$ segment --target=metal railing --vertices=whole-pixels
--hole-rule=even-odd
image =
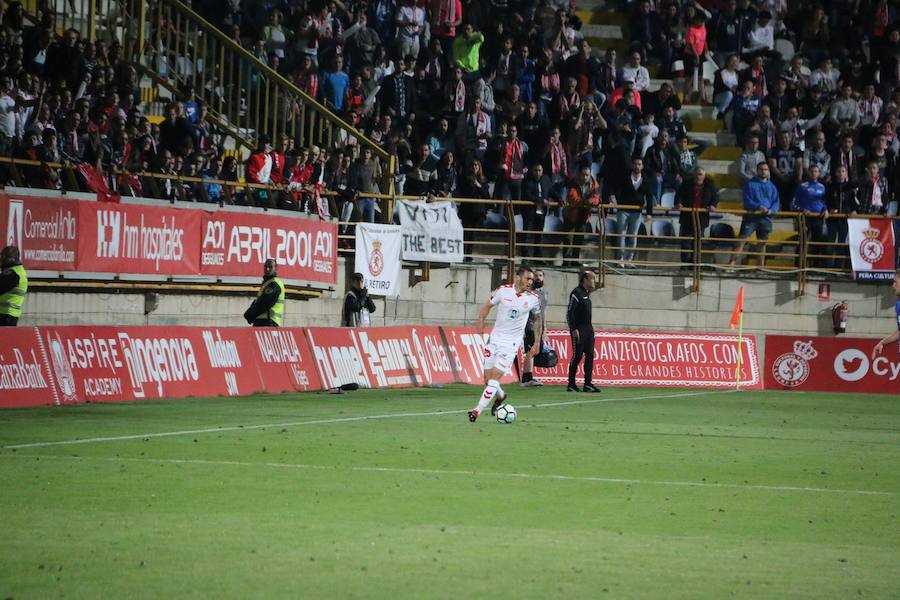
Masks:
[[[50,0],[50,5],[56,12],[54,25],[58,33],[73,27],[89,42],[120,40],[125,59],[137,68],[140,75],[150,78],[156,87],[166,90],[173,99],[191,98],[208,104],[210,120],[232,138],[237,145],[253,150],[260,136],[266,135],[274,142],[283,135],[290,136],[298,146],[320,145],[329,148],[352,141],[372,149],[374,157],[383,161],[384,189],[390,190],[395,168],[394,159],[382,148],[326,107],[215,27],[180,0]]]
[[[693,292],[700,289],[702,279],[740,272],[744,276],[760,273],[776,277],[795,277],[798,282],[798,294],[803,295],[810,275],[846,275],[850,273],[848,242],[838,243],[811,239],[808,229],[808,217],[802,213],[782,212],[776,217],[774,230],[767,241],[738,239],[740,220],[747,211],[727,209],[655,209],[653,220],[667,225],[657,228],[645,222],[634,236],[619,231],[613,216],[618,210],[638,207],[603,204],[596,209],[585,226],[567,230],[526,230],[517,225],[517,215],[535,206],[531,201],[524,201],[382,194],[358,194],[352,198],[327,191],[320,192],[329,199],[332,217],[342,214],[339,203],[374,198],[379,202],[383,222],[393,222],[397,200],[434,200],[485,205],[487,217],[478,227],[464,227],[466,261],[501,262],[511,274],[516,264],[523,262],[572,269],[591,267],[599,271],[601,287],[610,273],[629,272],[632,266],[648,274],[670,274],[679,270],[691,277]],[[274,206],[258,204],[256,191],[267,191],[270,195],[298,193],[286,185],[270,185],[151,172],[116,170],[111,173],[113,180],[120,177],[137,177],[150,189],[157,180],[170,180],[178,190],[193,184],[198,202],[204,201],[205,185],[221,185],[224,192],[218,203],[257,205],[263,210]],[[64,191],[91,192],[78,175],[76,165],[0,157],[0,169],[8,170],[10,179],[18,186],[26,187],[29,169],[57,169]],[[353,228],[359,221],[339,221],[339,254],[349,256],[355,251]],[[676,233],[676,225],[681,213],[689,213],[693,227],[691,235]],[[622,240],[635,243],[634,256],[621,256]],[[701,227],[701,215],[708,212],[711,224],[707,231]],[[562,208],[562,204],[551,204],[547,209],[548,215]],[[838,214],[827,217],[836,221],[851,215]],[[884,215],[854,215],[859,218],[880,217]],[[419,265],[427,275],[431,264]],[[900,218],[893,217],[896,229]],[[310,188],[299,193],[314,193]]]

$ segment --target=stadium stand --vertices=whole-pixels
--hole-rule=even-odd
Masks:
[[[7,184],[202,202],[245,204],[310,212],[344,221],[389,221],[396,195],[474,199],[485,204],[459,211],[467,229],[467,252],[478,256],[477,241],[491,239],[491,228],[528,223],[518,240],[518,254],[548,257],[575,230],[577,246],[620,235],[605,225],[614,207],[602,204],[586,222],[566,223],[565,197],[573,176],[588,166],[603,189],[604,203],[615,193],[610,173],[625,173],[633,157],[643,157],[659,209],[646,236],[678,237],[674,191],[701,166],[716,183],[720,201],[712,220],[738,228],[742,208],[740,148],[752,133],[771,168],[786,216],[774,241],[787,257],[766,264],[798,267],[800,245],[810,254],[832,255],[828,244],[845,244],[841,226],[828,227],[807,242],[805,218],[816,214],[793,196],[812,164],[820,165],[828,209],[837,214],[897,214],[900,41],[895,4],[881,0],[821,5],[780,0],[703,2],[569,0],[329,0],[156,0],[7,2],[0,37],[0,156],[27,161],[2,164],[1,176]],[[539,163],[549,183],[550,211],[533,211],[531,174]],[[847,166],[850,194],[836,180],[839,166]],[[677,239],[675,244],[661,262],[678,262]],[[793,232],[801,236],[792,253],[785,250]],[[694,263],[716,262],[701,251]]]

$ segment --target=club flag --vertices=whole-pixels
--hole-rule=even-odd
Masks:
[[[733,309],[730,322],[730,328],[735,330],[738,326],[740,321],[740,316],[743,311],[744,303],[744,288],[740,286]]]
[[[848,243],[854,274],[857,281],[889,281],[893,279],[895,264],[895,251],[894,228],[891,218],[876,218],[870,219],[858,218],[847,220],[848,226]]]

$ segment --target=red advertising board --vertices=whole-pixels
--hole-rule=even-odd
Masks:
[[[279,266],[279,275],[282,279],[312,281],[332,284],[336,282],[337,264],[337,224],[310,218],[286,218],[272,215],[224,211],[204,213],[202,227],[203,232],[200,261],[202,275],[259,276],[265,259],[274,258]]]
[[[5,236],[3,246],[14,245],[20,248],[23,266],[30,270],[75,270],[77,255],[79,231],[79,202],[68,199],[33,197],[29,196],[17,197],[0,194],[0,226],[5,226]]]
[[[805,337],[766,335],[765,385],[767,389],[865,393],[900,394],[900,354],[896,343],[885,347],[881,356],[872,359],[871,352],[878,340],[861,338]]]
[[[200,226],[203,212],[198,210],[139,205],[90,202],[79,202],[78,266],[78,271],[145,274],[194,275],[199,273]]]
[[[728,388],[735,386],[735,369],[737,365],[737,335],[597,331],[595,335],[592,383],[602,385]],[[535,377],[546,383],[565,383],[572,354],[571,338],[567,330],[549,330],[548,335],[551,345],[559,356],[559,363],[552,369],[535,369]],[[740,386],[746,389],[763,389],[755,338],[751,336],[744,336],[741,346]],[[579,385],[583,382],[583,362],[578,366],[577,377]]]
[[[39,343],[37,328],[17,328],[5,327],[3,333],[3,341],[0,345],[0,408],[16,408],[58,403],[52,376],[49,370],[43,349]]]
[[[240,330],[247,333],[248,342],[256,356],[256,364],[264,390],[270,392],[300,391],[319,390],[323,388],[312,354],[309,348],[304,330],[299,328],[254,328]]]
[[[33,270],[76,271],[95,273],[122,273],[152,275],[201,275],[227,277],[259,277],[263,263],[268,257],[277,259],[282,280],[335,284],[337,276],[337,223],[307,217],[226,211],[209,212],[196,208],[177,208],[161,205],[98,202],[51,197],[0,195],[0,226],[5,225],[4,245],[13,244],[21,249],[25,268]]]

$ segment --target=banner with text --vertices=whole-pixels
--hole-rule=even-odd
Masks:
[[[202,214],[200,210],[180,210],[167,207],[91,202],[79,202],[78,264],[78,271],[141,274],[194,275],[199,273],[200,226]]]
[[[161,203],[157,206],[137,203],[114,203],[62,198],[0,195],[0,224],[5,225],[4,245],[17,245],[22,251],[23,265],[29,270],[74,271],[94,273],[122,273],[146,275],[163,275],[239,277],[261,277],[263,263],[268,257],[278,260],[280,278],[289,281],[335,284],[337,275],[337,223],[304,217],[220,210],[213,212],[195,208],[175,208]]]
[[[622,332],[596,331],[595,336],[592,383],[600,385],[734,388],[738,353],[736,335],[714,334],[676,334],[649,332]],[[535,368],[534,377],[546,383],[566,383],[568,370],[572,355],[571,337],[567,330],[548,330],[549,342],[559,356],[558,364],[551,369]],[[741,348],[740,384],[742,388],[763,389],[755,337],[743,336]],[[577,369],[577,382],[580,387],[584,380],[583,361]]]
[[[364,388],[388,388],[462,383],[483,386],[483,359],[487,336],[468,327],[406,326],[369,328],[94,327],[10,328],[0,349],[0,407],[194,397],[227,396],[329,389],[353,382]],[[737,353],[735,336],[630,332],[597,332],[593,382],[602,385],[632,385],[724,388],[733,386]],[[856,353],[843,353],[833,360],[847,359],[843,380],[852,382],[859,372],[896,384],[900,366],[894,346],[890,355],[870,362]],[[537,369],[534,375],[548,383],[565,383],[571,350],[567,331],[549,331],[549,338],[561,358],[555,369]],[[761,385],[755,341],[751,336],[742,342],[741,387],[759,389]],[[790,374],[798,367],[791,361],[777,367]],[[514,382],[516,375],[508,373],[501,381]],[[881,387],[870,386],[871,391],[887,391]],[[809,364],[808,352],[800,354]]]
[[[399,294],[400,277],[402,269],[400,256],[401,240],[401,226],[360,223],[355,226],[355,272],[363,274],[364,285],[372,295],[385,296],[395,296]]]
[[[286,280],[312,281],[332,284],[336,282],[337,264],[337,227],[336,223],[301,217],[291,218],[280,216],[221,210],[203,213],[202,228],[203,233],[200,260],[200,274],[216,276],[261,276],[263,263],[270,257],[277,261],[279,278]]]
[[[892,280],[895,268],[894,232],[892,219],[848,219],[848,240],[854,277],[859,281]]]
[[[900,393],[900,355],[896,342],[885,347],[881,355],[872,360],[871,353],[879,339],[852,338],[806,337],[766,335],[765,385],[767,389],[861,393]]]
[[[443,201],[426,203],[425,201],[400,201],[398,209],[403,235],[402,255],[404,260],[440,262],[447,263],[462,262],[464,257],[463,242],[463,228],[455,207],[451,202]]]
[[[3,327],[3,342],[0,346],[0,408],[18,408],[58,403],[58,399],[51,374],[35,328],[23,328]]]
[[[25,196],[18,198],[6,195],[0,195],[0,224],[5,225],[5,235],[2,246],[15,245],[20,249],[23,264],[27,270],[75,270],[78,246],[79,226],[79,202],[70,199],[48,198]]]

